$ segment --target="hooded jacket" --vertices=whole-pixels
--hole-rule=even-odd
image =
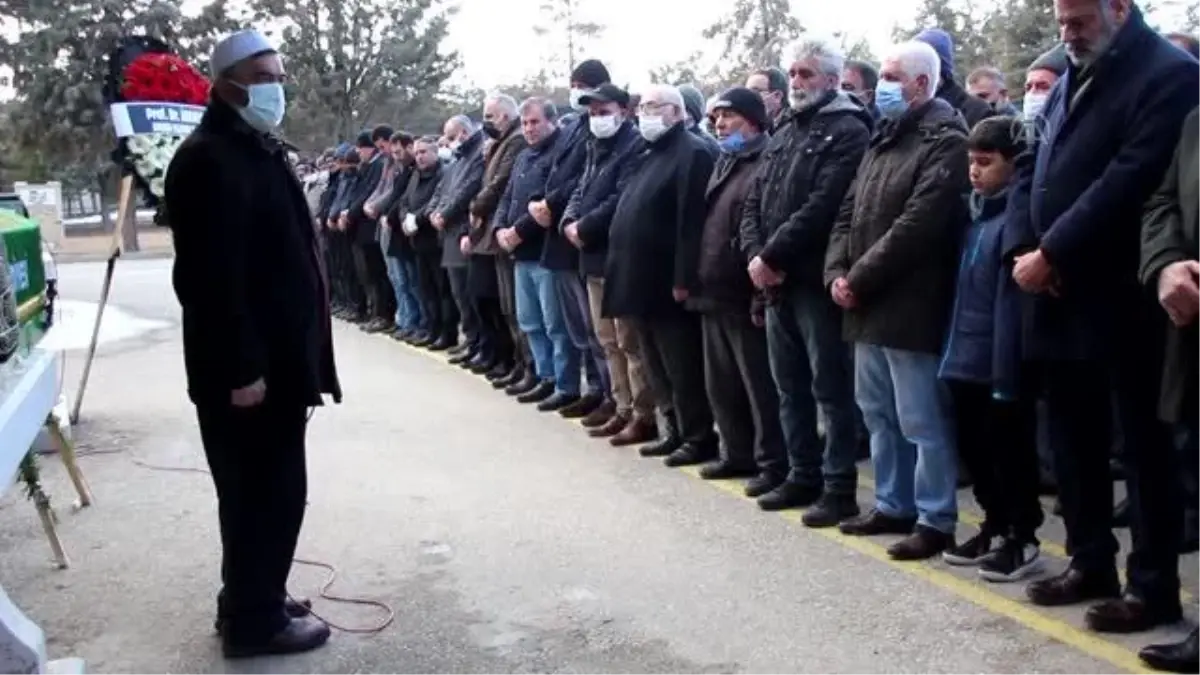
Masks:
[[[885,122],[867,150],[833,228],[826,257],[825,287],[844,276],[858,304],[844,313],[843,332],[846,340],[902,350],[940,354],[953,294],[958,247],[969,220],[965,200],[970,191],[968,177],[967,132],[961,115],[944,100],[936,98],[911,109],[898,120]]]
[[[747,263],[757,255],[774,270],[787,273],[786,283],[818,287],[822,285],[825,252],[838,211],[866,150],[871,136],[872,122],[869,112],[851,96],[841,91],[831,91],[810,107],[791,111],[780,122],[771,138],[742,211],[739,242]]]

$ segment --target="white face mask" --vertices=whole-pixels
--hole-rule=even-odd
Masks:
[[[577,111],[582,112],[587,108],[580,100],[586,90],[577,88],[571,88],[569,91],[569,101],[572,108]]]
[[[620,122],[615,115],[608,115],[606,116],[589,116],[589,128],[591,132],[596,138],[603,139],[609,138],[616,134],[620,126]]]
[[[286,100],[283,86],[279,83],[259,83],[247,86],[237,85],[247,93],[248,100],[246,106],[237,108],[238,112],[245,122],[256,130],[266,134],[277,128],[282,121],[286,111]]]
[[[643,115],[639,117],[639,130],[644,139],[652,143],[659,138],[666,132],[668,128],[661,115]]]
[[[453,157],[453,151],[448,147],[439,147],[437,153],[439,159],[443,161],[450,161]]]
[[[1048,97],[1048,93],[1036,92],[1030,92],[1025,95],[1023,103],[1023,115],[1026,120],[1032,120],[1039,116],[1042,112]]]

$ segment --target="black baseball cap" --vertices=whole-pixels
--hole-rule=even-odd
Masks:
[[[627,107],[629,103],[629,94],[624,90],[617,86],[610,83],[605,83],[594,89],[587,91],[580,97],[580,101],[584,106],[594,102],[603,103],[616,103],[623,107]]]

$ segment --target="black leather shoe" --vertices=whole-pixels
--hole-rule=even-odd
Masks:
[[[1120,597],[1121,587],[1115,571],[1104,573],[1082,571],[1070,567],[1061,574],[1051,578],[1037,581],[1027,585],[1026,594],[1032,603],[1042,606],[1062,606],[1076,604],[1092,600]]]
[[[605,401],[602,395],[593,393],[589,393],[577,398],[579,399],[570,405],[558,410],[559,415],[568,419],[574,419],[585,418],[602,405]]]
[[[457,354],[457,355],[452,356],[448,359],[448,363],[455,365],[460,365],[468,362],[474,359],[479,354],[472,350],[467,350]]]
[[[760,474],[748,480],[744,488],[744,493],[747,498],[757,498],[767,494],[776,489],[785,482],[784,478],[776,475],[765,473]]]
[[[753,478],[757,476],[758,472],[757,468],[751,465],[741,465],[725,460],[720,461],[710,464],[702,468],[699,472],[700,477],[706,480],[724,480],[742,478]]]
[[[263,641],[246,641],[230,639],[228,635],[223,637],[223,652],[225,657],[230,659],[272,655],[294,654],[313,650],[322,646],[327,642],[331,634],[329,626],[311,615],[306,617],[291,618],[289,622],[283,629]]]
[[[295,618],[307,616],[311,613],[312,601],[306,598],[293,599],[289,597],[284,600],[284,609],[290,618]],[[214,623],[214,630],[219,634],[223,633],[224,627],[224,617],[218,616]]]
[[[643,457],[664,457],[668,456],[683,445],[683,440],[676,435],[672,434],[660,440],[643,446],[639,449],[639,454]]]
[[[806,511],[801,518],[803,524],[808,527],[818,529],[836,526],[842,522],[860,515],[860,509],[853,494],[838,494],[824,493],[814,506]]]
[[[493,358],[478,357],[467,364],[467,369],[472,372],[479,375],[483,375],[494,368],[498,365],[497,361]]]
[[[505,388],[504,393],[510,396],[518,397],[531,391],[538,386],[540,382],[533,372],[526,372],[521,379]]]
[[[512,365],[504,363],[499,363],[494,367],[485,373],[485,378],[491,382],[509,377],[515,368]]]
[[[517,396],[517,401],[524,404],[533,403],[539,403],[553,396],[555,392],[555,386],[553,382],[548,380],[544,380],[537,383],[533,388],[526,392]]]
[[[1089,607],[1085,614],[1085,622],[1091,630],[1102,633],[1126,634],[1147,631],[1159,626],[1178,622],[1182,617],[1182,612],[1178,602],[1162,605],[1152,605],[1131,594],[1126,594],[1122,598],[1105,601]]]
[[[815,503],[821,496],[823,489],[821,485],[809,486],[789,481],[786,481],[770,492],[759,497],[757,502],[759,507],[765,511],[778,511],[795,508],[805,508]]]
[[[715,445],[702,446],[684,442],[682,446],[664,458],[664,465],[671,468],[703,464],[713,460],[718,456],[718,451]]]
[[[526,370],[518,367],[510,370],[504,377],[493,380],[492,383],[493,388],[502,390],[523,380],[528,375]]]
[[[1153,668],[1162,671],[1178,673],[1200,673],[1200,631],[1194,628],[1183,641],[1175,643],[1149,645],[1140,650],[1138,654],[1139,658]]]
[[[917,519],[890,516],[872,508],[867,514],[844,521],[839,526],[839,530],[844,534],[854,536],[871,536],[889,534],[911,535]]]
[[[434,338],[426,331],[419,329],[410,333],[407,339],[408,344],[415,346],[426,346],[430,344],[434,341]]]
[[[574,403],[578,400],[578,395],[567,394],[560,392],[556,392],[551,396],[542,401],[537,404],[537,410],[541,412],[554,412]]]

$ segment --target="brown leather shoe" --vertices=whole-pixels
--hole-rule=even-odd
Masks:
[[[1158,626],[1175,623],[1182,618],[1182,612],[1178,603],[1161,606],[1149,604],[1130,593],[1119,599],[1109,600],[1092,606],[1085,612],[1085,622],[1091,630],[1102,633],[1125,634],[1148,631]]]
[[[591,429],[603,427],[607,423],[615,417],[616,411],[615,403],[611,399],[607,399],[583,418],[580,423],[585,427]],[[628,420],[622,419],[622,426]],[[620,428],[613,434],[608,435],[613,435],[619,432]]]
[[[629,419],[627,415],[621,414],[615,414],[602,425],[589,429],[588,436],[595,438],[606,438],[615,436],[621,433],[629,423]]]
[[[649,442],[658,437],[656,424],[635,417],[615,436],[609,439],[610,444],[615,447],[621,447]]]
[[[936,556],[955,545],[954,535],[925,526],[917,524],[909,536],[890,546],[887,550],[888,555],[894,560],[901,561],[908,561],[925,560]]]

